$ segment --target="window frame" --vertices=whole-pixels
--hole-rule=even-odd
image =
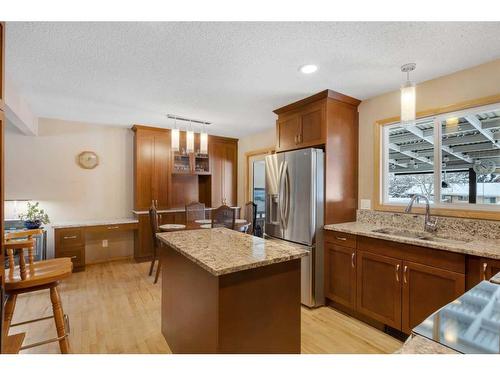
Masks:
[[[441,149],[442,131],[441,122],[448,118],[480,113],[493,109],[500,109],[500,94],[489,97],[418,113],[417,120],[433,119],[434,127],[434,144],[439,146],[434,148],[434,201],[431,205],[434,214],[443,216],[479,218],[500,220],[500,205],[465,203],[455,203],[451,204],[441,202],[442,153]],[[373,200],[375,210],[383,211],[404,212],[406,204],[388,201],[389,156],[388,141],[388,129],[392,126],[399,125],[399,117],[395,117],[375,122],[374,173],[375,180]],[[420,204],[415,204],[415,212],[423,212],[426,205]]]

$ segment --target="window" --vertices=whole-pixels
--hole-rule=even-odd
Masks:
[[[400,205],[407,204],[414,193],[426,196],[435,207],[479,207],[483,209],[500,209],[500,104],[496,104],[438,116],[418,119],[414,125],[402,127],[399,123],[384,126],[382,133],[382,200],[384,204]]]

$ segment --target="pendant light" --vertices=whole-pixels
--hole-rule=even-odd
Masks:
[[[186,133],[186,152],[189,153],[193,153],[194,151],[194,133],[192,128],[191,121],[189,121],[189,128]]]
[[[409,63],[401,66],[401,71],[407,74],[407,79],[405,83],[401,86],[401,125],[404,126],[414,125],[416,118],[416,89],[415,84],[411,81],[409,76],[410,72],[416,69],[416,63]]]
[[[171,147],[172,151],[177,152],[178,152],[180,147],[179,145],[180,141],[179,136],[179,130],[177,127],[176,122],[176,118],[174,118],[174,127],[171,131]]]
[[[204,155],[208,154],[208,135],[206,131],[206,125],[204,122],[202,125],[202,130],[200,134],[200,154],[204,154]]]

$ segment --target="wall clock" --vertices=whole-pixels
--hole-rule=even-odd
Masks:
[[[85,169],[92,169],[96,167],[99,163],[99,159],[96,153],[95,153],[91,151],[82,151],[78,156],[77,158],[79,166]]]

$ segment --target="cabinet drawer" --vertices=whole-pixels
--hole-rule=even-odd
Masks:
[[[123,224],[119,224],[99,225],[86,227],[85,230],[87,232],[103,232],[124,231],[133,230],[137,229],[137,223],[125,223]]]
[[[65,258],[63,257],[71,258],[73,265],[74,269],[76,269],[81,268],[85,266],[85,258],[84,254],[85,250],[85,247],[71,247],[73,248],[69,248],[57,249],[56,253],[56,257],[59,258]]]
[[[356,235],[352,234],[335,231],[325,230],[325,240],[331,243],[333,243],[344,247],[355,248],[356,248],[356,244],[357,240]]]
[[[58,245],[62,248],[76,246],[80,246],[84,245],[84,234],[82,228],[69,228],[65,229],[56,229],[56,240]]]

